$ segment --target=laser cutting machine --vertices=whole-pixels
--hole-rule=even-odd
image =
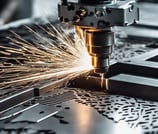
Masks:
[[[66,0],[62,0],[58,7],[60,21],[75,27],[75,29],[78,34],[85,42],[88,51],[92,58],[92,64],[94,67],[94,73],[90,73],[88,77],[84,74],[69,81],[52,81],[54,80],[41,81],[32,87],[30,83],[23,86],[20,85],[16,90],[14,85],[4,90],[0,90],[0,133],[3,134],[150,134],[150,133],[154,134],[158,133],[158,44],[158,25],[150,25],[142,23],[127,27],[125,27],[139,21],[139,10],[135,1],[133,0],[120,1],[114,0],[79,0],[76,2],[69,2]],[[26,31],[26,27],[21,24],[0,30],[0,45],[9,46],[9,40],[4,37],[13,37],[9,30],[19,34],[22,38],[29,42],[33,42],[33,35]],[[35,22],[25,23],[27,25],[31,28],[36,31],[46,39],[50,38],[41,28],[51,29],[49,22],[44,23],[39,18],[39,23],[35,18]],[[150,11],[157,14],[157,5],[152,3],[139,3],[140,9],[142,10],[141,14],[148,15],[143,18],[151,17],[147,22],[154,22]],[[109,64],[110,57],[113,52],[116,58],[124,57],[127,59],[111,64]],[[128,36],[125,36],[121,33],[114,33],[113,26],[124,26],[119,28],[124,32],[128,32]],[[0,63],[3,62],[8,66],[12,62],[16,62],[9,59],[12,55],[6,60],[3,61],[3,53],[0,53],[1,58]],[[97,74],[106,74],[102,89],[100,86],[100,75]],[[58,20],[53,20],[51,26],[61,24]],[[114,50],[115,38],[119,41]],[[0,82],[4,80],[0,76]],[[4,69],[0,67],[2,73]]]

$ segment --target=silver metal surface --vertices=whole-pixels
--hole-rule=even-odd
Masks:
[[[18,111],[14,111],[13,113],[9,113],[5,112],[4,113],[0,115],[0,121],[6,119],[10,118],[11,117],[15,116],[22,113],[23,112],[24,112],[38,105],[38,103],[35,104],[30,106],[29,106]],[[15,107],[15,109],[16,109],[16,108]],[[9,110],[8,109],[8,111],[9,111]]]
[[[30,122],[37,123],[42,121],[50,117],[51,116],[55,115],[57,113],[62,109],[60,108],[58,108],[54,106],[50,105],[51,106],[43,105],[38,105],[34,107],[31,107],[33,108],[27,110],[16,118],[11,121],[14,122],[25,122],[23,121],[28,122]]]
[[[141,99],[128,97],[127,96],[113,95],[108,94],[105,90],[95,90],[79,88],[60,88],[52,92],[52,93],[56,99],[57,95],[63,101],[53,106],[62,109],[58,113],[37,123],[28,121],[22,120],[22,122],[13,122],[11,121],[17,118],[21,115],[0,122],[0,130],[2,130],[6,133],[9,131],[13,131],[14,133],[21,132],[30,133],[32,132],[41,134],[40,132],[46,133],[50,132],[55,133],[66,134],[64,133],[72,134],[76,134],[80,133],[85,134],[106,134],[104,133],[113,134],[123,134],[128,132],[128,134],[142,134],[150,132],[157,132],[158,128],[157,121],[158,103],[151,101],[146,101]],[[48,96],[44,96],[40,98],[41,100],[45,99],[45,106],[51,106],[55,102],[49,99],[50,95]],[[71,99],[71,96],[70,92],[76,96],[74,99],[67,101],[64,100],[65,96],[67,99],[69,94]],[[35,111],[30,115],[35,117],[39,117],[39,112],[38,109],[36,113]],[[63,97],[60,96],[62,94]]]
[[[113,134],[122,134],[124,130],[119,129],[120,126],[123,125],[122,128],[125,127],[127,132],[128,130],[128,134],[138,134],[139,132],[139,130],[130,128],[125,122],[116,124],[111,120],[102,116],[101,114],[98,114],[97,110],[87,105],[82,105],[84,104],[73,101],[70,101],[68,102],[62,103],[61,105],[63,108],[63,110],[58,113],[54,116],[43,121],[38,124],[34,124],[26,126],[26,128],[34,129],[35,130],[40,130],[42,127],[44,131],[45,130],[53,130],[57,133],[62,134],[97,134],[95,133],[102,134],[106,134],[104,133]],[[46,124],[48,125],[43,125]]]

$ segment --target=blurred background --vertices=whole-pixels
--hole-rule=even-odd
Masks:
[[[3,24],[9,23],[14,21],[23,19],[28,18],[33,18],[46,16],[50,16],[57,17],[57,6],[58,0],[0,0],[0,26],[5,25]]]

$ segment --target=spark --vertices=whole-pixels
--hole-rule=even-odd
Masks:
[[[104,84],[104,73],[102,73],[100,74],[101,80],[101,88],[103,88]]]
[[[8,37],[10,41],[10,46],[0,45],[0,53],[2,61],[0,64],[0,88],[1,94],[9,91],[3,90],[5,89],[14,88],[20,86],[29,86],[42,81],[53,80],[53,81],[64,80],[69,80],[83,73],[85,73],[92,69],[91,60],[86,47],[83,40],[80,39],[74,32],[69,30],[65,30],[61,25],[54,26],[53,24],[49,24],[49,26],[45,27],[38,25],[39,29],[43,31],[46,36],[43,35],[39,32],[27,26],[26,27],[30,34],[35,38],[30,41],[23,38],[23,37],[12,31],[14,38]]]
[[[105,82],[106,90],[109,90],[109,83],[108,79],[105,79]]]

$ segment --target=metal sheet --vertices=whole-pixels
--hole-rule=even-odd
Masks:
[[[0,101],[0,113],[5,110],[14,106],[31,98],[34,97],[34,92],[33,88],[29,89],[26,90],[15,94],[1,100]]]
[[[127,132],[128,130],[128,134],[131,134],[139,132],[139,130],[130,128],[125,122],[123,123],[121,123],[121,122],[117,124],[107,118],[104,117],[91,107],[90,106],[81,104],[73,101],[69,101],[69,102],[62,103],[61,105],[63,108],[63,110],[56,114],[57,115],[37,124],[33,124],[26,127],[26,128],[30,128],[36,130],[41,130],[41,128],[44,130],[53,130],[57,133],[62,134],[97,134],[95,133],[102,134],[106,134],[104,133],[111,134],[122,134],[123,130],[120,130],[119,126],[125,127]]]
[[[88,78],[84,77],[79,77],[71,81],[70,86],[70,87],[74,87],[90,89],[95,90],[106,90],[110,93],[115,94],[124,95],[132,97],[136,97],[144,99],[158,101],[158,79],[151,78],[147,77],[137,76],[129,74],[118,74],[103,80],[103,84],[101,88],[101,79],[100,77],[90,76]]]
[[[114,76],[108,79],[108,91],[111,93],[123,95],[134,97],[136,97],[146,99],[158,101],[158,79],[148,78],[137,76],[124,74],[121,74]]]
[[[40,104],[26,111],[20,115],[16,118],[11,121],[12,122],[32,122],[37,123],[42,121],[50,117],[51,116],[55,115],[57,113],[62,109],[60,108],[58,108],[54,106],[40,105]]]

